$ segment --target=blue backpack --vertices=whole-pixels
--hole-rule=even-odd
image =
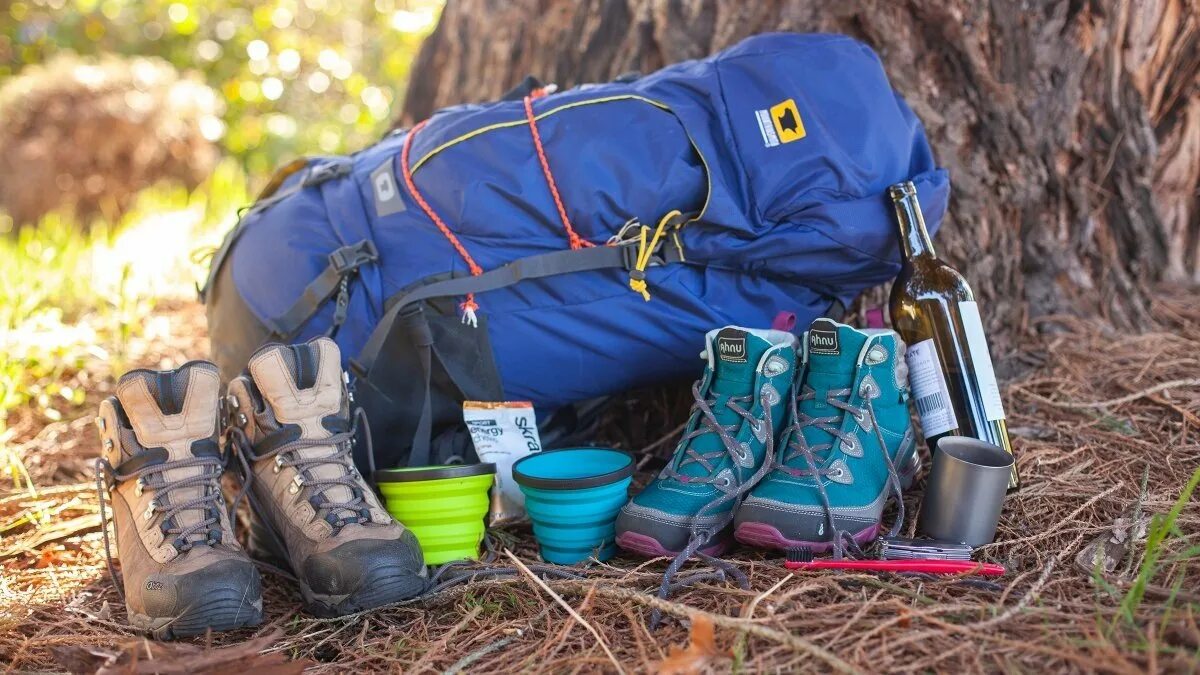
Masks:
[[[228,378],[237,374],[260,344],[330,335],[340,344],[359,404],[366,408],[382,466],[430,464],[473,457],[462,423],[462,400],[531,400],[543,421],[578,415],[578,404],[639,387],[696,376],[704,332],[721,325],[768,326],[780,312],[793,313],[802,327],[818,316],[836,314],[864,290],[892,279],[899,271],[897,228],[885,188],[901,180],[915,181],[930,230],[938,228],[949,198],[948,175],[937,167],[920,123],[889,83],[877,56],[865,45],[843,35],[768,34],[754,37],[710,58],[676,64],[644,77],[552,93],[530,86],[498,102],[450,107],[351,156],[300,160],[281,169],[255,205],[248,209],[214,258],[205,291],[214,359]]]

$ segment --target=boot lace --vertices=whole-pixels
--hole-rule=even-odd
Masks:
[[[276,469],[293,468],[298,472],[293,484],[302,491],[317,512],[325,510],[334,518],[330,521],[335,534],[345,525],[353,523],[374,525],[370,515],[370,507],[366,499],[352,455],[360,424],[368,431],[364,435],[368,463],[372,475],[375,470],[373,450],[366,413],[362,408],[355,408],[349,428],[321,439],[299,439],[287,442],[265,453],[256,453],[244,429],[232,424],[225,430],[236,451],[240,466],[243,484],[231,507],[234,513],[243,498],[248,498],[255,511],[263,512],[250,490],[256,478],[252,465],[257,462],[274,458]],[[311,474],[311,469],[324,465],[334,465],[344,470],[340,476],[333,478],[321,478]],[[305,458],[296,455],[297,451],[309,448],[329,446],[336,448],[333,453],[319,457]],[[335,486],[347,487],[351,497],[341,501],[331,501],[327,496],[328,491]]]
[[[198,545],[213,546],[222,540],[220,509],[225,506],[219,480],[225,466],[223,459],[215,456],[193,457],[144,466],[127,474],[119,471],[103,458],[98,458],[94,464],[94,471],[101,523],[101,527],[107,570],[119,596],[124,600],[124,593],[114,568],[109,534],[106,495],[109,489],[130,480],[137,480],[140,488],[155,491],[149,508],[141,516],[149,520],[162,513],[160,527],[165,537],[172,538],[172,544],[181,554]],[[202,495],[176,503],[171,501],[171,495],[180,489],[203,487]],[[199,511],[203,518],[184,527],[178,526],[176,517],[188,511]],[[173,469],[200,468],[200,472],[181,479],[167,480],[165,474]]]
[[[659,588],[658,597],[664,600],[677,589],[702,581],[732,577],[743,591],[749,589],[749,579],[733,564],[699,551],[732,522],[736,510],[746,495],[766,474],[773,462],[774,442],[771,403],[765,390],[759,393],[758,402],[763,411],[763,418],[757,418],[740,404],[755,401],[752,395],[729,397],[724,406],[751,424],[756,436],[764,439],[766,455],[761,467],[746,480],[739,479],[736,470],[732,479],[715,476],[686,476],[678,471],[691,463],[698,463],[711,475],[726,456],[744,461],[748,451],[734,437],[739,424],[721,425],[713,409],[718,403],[701,394],[699,381],[692,388],[694,402],[691,414],[700,416],[696,428],[682,437],[681,444],[686,447],[677,469],[669,465],[663,470],[666,476],[687,484],[715,484],[722,493],[705,504],[694,516],[688,543],[669,563]],[[714,567],[715,572],[693,575],[677,582],[676,577],[681,567],[694,556]],[[710,452],[697,452],[690,441],[707,434],[716,434],[722,443],[724,449]],[[700,527],[700,519],[730,502],[733,506],[706,527]],[[652,613],[650,625],[652,630],[661,623],[662,611],[656,608]]]
[[[854,557],[865,557],[864,553],[849,531],[837,529],[823,477],[836,474],[828,462],[836,447],[857,443],[854,434],[842,431],[841,426],[845,414],[851,414],[862,428],[869,422],[888,470],[888,484],[896,498],[898,513],[888,535],[894,537],[898,535],[905,518],[903,493],[895,463],[888,451],[874,411],[871,385],[865,381],[860,387],[863,406],[854,406],[847,401],[853,391],[849,388],[827,390],[824,402],[842,413],[828,416],[815,417],[799,410],[799,402],[817,400],[816,392],[807,384],[803,385],[801,393],[790,401],[791,423],[784,432],[788,442],[772,468],[796,477],[812,477],[821,501],[829,530],[833,535],[833,553],[836,560],[842,559],[848,551]],[[832,438],[828,443],[809,444],[802,431],[813,426]],[[799,457],[805,461],[804,468],[789,466]]]

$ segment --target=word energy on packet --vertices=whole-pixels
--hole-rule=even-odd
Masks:
[[[525,515],[524,496],[512,477],[511,467],[516,461],[530,454],[542,451],[534,408],[529,401],[484,402],[478,401],[463,401],[463,415],[480,462],[496,464],[496,486],[492,493],[490,515],[490,521],[493,525],[520,519]]]

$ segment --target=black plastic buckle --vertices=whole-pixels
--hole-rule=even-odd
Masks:
[[[632,240],[628,243],[623,243],[618,245],[621,252],[623,268],[632,274],[639,272],[636,268],[637,266],[637,259],[640,246],[638,240]],[[663,249],[664,241],[660,241],[651,255],[647,267],[651,267],[663,265],[667,262],[665,258],[658,253]],[[644,272],[640,276],[634,275],[634,278],[644,278]]]
[[[623,268],[627,271],[634,271],[637,265],[638,249],[639,248],[637,240],[632,240],[628,243],[623,243],[618,245],[621,252]]]
[[[349,174],[353,164],[347,160],[340,160],[338,161],[330,161],[314,166],[305,177],[302,182],[302,186],[307,187],[316,186],[333,179],[343,177]]]
[[[377,261],[379,257],[377,249],[372,241],[364,240],[356,244],[339,248],[329,255],[330,267],[339,275],[345,274],[365,264]]]

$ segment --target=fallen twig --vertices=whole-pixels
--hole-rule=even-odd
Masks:
[[[552,597],[555,601],[570,613],[572,617],[587,629],[593,636],[611,661],[618,672],[624,675],[625,671],[609,647],[607,643],[597,630],[571,607],[561,596],[556,593],[543,581],[531,572],[523,562],[509,550],[505,549],[505,553],[523,573],[539,587]]]
[[[1183,387],[1200,387],[1200,378],[1191,378],[1167,381],[1127,395],[1102,401],[1082,402],[1058,401],[1041,395],[1023,388],[1014,388],[1023,393],[1044,403],[1065,409],[1082,409],[1105,408],[1131,402],[1140,398],[1146,397],[1168,389]]]
[[[456,675],[486,655],[501,649],[517,639],[521,635],[512,635],[500,639],[466,655],[454,663],[451,667],[444,671],[444,675]]]
[[[859,669],[830,652],[800,637],[740,618],[724,616],[667,600],[645,593],[623,588],[597,585],[595,589],[597,595],[634,602],[680,618],[689,618],[693,615],[702,614],[711,620],[713,625],[745,631],[750,634],[774,641],[823,660],[835,670],[845,673],[860,673]],[[565,581],[555,583],[557,588],[577,592],[584,592],[584,588],[590,585],[584,582]]]

